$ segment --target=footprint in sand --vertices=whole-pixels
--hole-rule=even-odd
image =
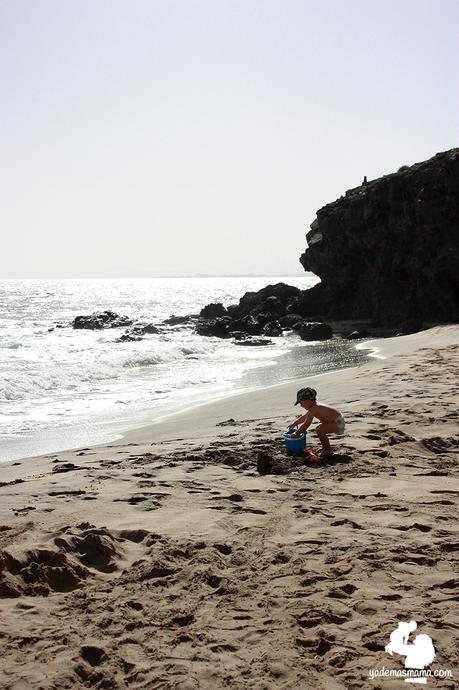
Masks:
[[[93,667],[100,665],[104,660],[108,659],[108,655],[104,649],[100,647],[89,645],[85,645],[81,647],[80,653],[81,657]]]
[[[28,506],[18,509],[14,509],[14,512],[15,516],[24,515],[33,510],[36,510],[36,507],[32,506]],[[0,529],[1,531],[1,526]]]
[[[244,499],[242,495],[238,494],[232,494],[228,496],[213,496],[208,500],[228,500],[232,502],[242,502]]]
[[[341,625],[347,621],[351,616],[350,612],[340,611],[324,607],[317,609],[313,608],[302,613],[295,617],[298,625],[302,628],[310,628],[318,626],[318,625],[331,624]]]
[[[446,542],[448,543],[443,543],[439,544],[439,546],[442,551],[449,552],[454,552],[458,551],[459,553],[459,543],[457,542]]]
[[[349,583],[347,583],[337,588],[331,589],[326,596],[333,598],[341,599],[343,598],[347,598],[357,590],[357,587]]]
[[[398,526],[394,528],[400,531],[407,531],[413,529],[418,530],[425,533],[431,531],[432,527],[428,525],[424,525],[419,523],[413,523],[412,525],[406,526]]]
[[[389,510],[392,512],[409,512],[409,509],[405,507],[401,507],[397,505],[387,504],[375,504],[377,505],[369,506],[370,510],[375,511],[385,511]]]
[[[357,523],[353,521],[346,518],[344,519],[338,520],[329,524],[331,524],[331,526],[338,526],[349,525],[354,529],[358,529],[360,530],[364,528]]]

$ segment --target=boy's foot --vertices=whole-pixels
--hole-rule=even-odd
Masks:
[[[322,451],[322,454],[321,452],[320,456],[323,461],[331,460],[333,457],[333,452],[331,451]]]

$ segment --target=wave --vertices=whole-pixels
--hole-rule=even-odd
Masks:
[[[0,402],[24,400],[35,400],[71,394],[78,397],[92,391],[94,385],[106,381],[113,381],[119,377],[119,373],[114,366],[98,364],[96,368],[79,364],[65,367],[56,366],[52,369],[40,370],[34,365],[24,367],[7,376],[3,376],[0,385]]]
[[[74,425],[77,419],[98,419],[105,415],[110,422],[113,411],[124,406],[142,410],[157,399],[166,406],[173,391],[179,390],[179,400],[186,400],[187,392],[195,399],[200,386],[209,390],[231,382],[248,370],[263,366],[292,345],[288,338],[275,339],[275,348],[269,351],[237,347],[231,342],[204,338],[190,331],[171,329],[157,338],[118,345],[119,329],[90,333],[69,328],[52,330],[58,325],[68,325],[77,314],[109,308],[119,313],[147,322],[165,319],[174,313],[194,313],[204,305],[213,302],[234,303],[247,291],[254,291],[266,285],[266,278],[217,278],[211,279],[105,280],[65,280],[0,282],[0,334],[0,438],[13,429],[15,436],[22,433],[21,423],[34,425],[30,431],[63,424]],[[298,278],[291,283],[304,287],[304,279]],[[1,420],[2,415],[8,415],[7,423]]]
[[[153,366],[157,365],[165,361],[164,358],[159,355],[155,355],[157,356],[143,357],[136,359],[128,359],[123,362],[122,366],[125,368],[139,368]]]

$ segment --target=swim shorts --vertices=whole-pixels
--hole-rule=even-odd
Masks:
[[[345,423],[344,419],[342,415],[340,415],[336,418],[335,422],[337,426],[338,430],[337,434],[343,434],[344,432],[345,427]]]

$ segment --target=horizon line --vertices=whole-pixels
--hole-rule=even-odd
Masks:
[[[18,277],[0,278],[0,280],[79,280],[118,280],[139,279],[180,278],[210,278],[251,277],[255,278],[270,277],[302,277],[308,275],[316,275],[309,271],[300,273],[263,273],[259,274],[251,273],[247,273],[205,274],[198,273],[194,274],[160,274],[148,276],[92,276],[68,277],[59,276],[37,277]]]

